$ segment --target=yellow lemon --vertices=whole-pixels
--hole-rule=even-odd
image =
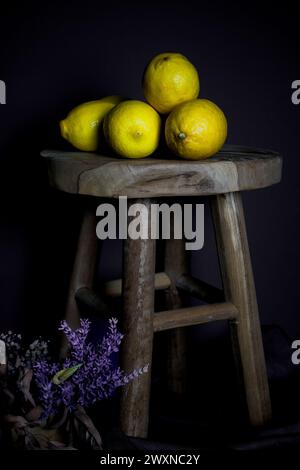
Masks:
[[[145,71],[143,79],[143,89],[146,100],[159,112],[163,114],[168,113],[176,106],[181,103],[198,97],[200,88],[199,76],[197,71],[193,64],[184,56],[178,53],[163,53],[154,57],[148,65]]]
[[[109,96],[98,100],[87,102],[80,105],[71,110],[67,117],[60,122],[61,135],[77,149],[85,151],[94,151],[98,148],[99,132],[99,128],[106,114],[116,105],[121,102],[122,98],[118,96]]]
[[[196,160],[210,157],[220,150],[226,140],[227,134],[227,120],[222,110],[214,103],[206,99],[197,99],[182,104],[177,107],[171,112],[166,121],[165,130],[165,136],[168,147],[177,155],[183,158],[188,159]]]
[[[129,101],[124,101],[111,110],[104,120],[104,134],[107,141],[114,151],[121,156],[131,158],[143,158],[153,153],[156,149],[159,143],[161,122],[160,117],[156,111],[149,105],[141,101],[133,100]]]

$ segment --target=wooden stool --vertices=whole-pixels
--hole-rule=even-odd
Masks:
[[[180,390],[181,384],[180,375],[184,372],[182,327],[218,320],[229,320],[233,334],[233,340],[242,369],[250,421],[254,425],[261,425],[271,418],[271,408],[255,289],[240,191],[266,187],[279,182],[281,177],[281,157],[274,152],[226,145],[214,158],[201,161],[191,161],[150,158],[136,160],[113,158],[88,153],[47,151],[41,153],[47,159],[51,184],[58,189],[69,193],[93,196],[97,198],[117,198],[125,195],[133,202],[140,200],[149,207],[152,198],[187,196],[211,196],[212,210],[223,282],[224,292],[190,276],[187,272],[183,240],[168,240],[166,248],[165,272],[155,274],[155,240],[125,240],[123,260],[123,290],[120,279],[106,284],[106,294],[115,296],[123,294],[123,330],[125,335],[122,353],[122,366],[127,372],[152,362],[153,332],[172,329],[171,356],[174,388]],[[103,301],[92,292],[96,255],[95,210],[87,209],[82,225],[70,288],[66,315],[66,319],[73,328],[78,326],[80,315],[78,306],[80,302],[96,310],[103,310]],[[147,436],[151,377],[150,372],[141,376],[122,390],[121,411],[121,423],[123,431],[128,435],[143,437]],[[166,289],[170,310],[154,313],[154,289]],[[201,306],[182,308],[180,291],[186,291],[208,303]]]

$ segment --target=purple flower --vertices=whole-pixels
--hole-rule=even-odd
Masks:
[[[44,360],[40,360],[42,361],[37,361],[34,365],[34,373],[35,381],[38,387],[39,391],[39,395],[40,401],[44,411],[46,417],[56,413],[57,408],[60,404],[59,396],[57,395],[57,391],[54,386],[54,384],[49,378],[57,372],[59,368],[58,364],[50,363]]]
[[[90,329],[90,320],[80,320],[80,327],[75,331],[71,329],[68,325],[66,321],[62,321],[59,330],[63,331],[63,332],[67,338],[70,345],[72,349],[72,354],[74,358],[80,362],[82,360],[84,352],[86,340]]]
[[[33,364],[34,374],[40,402],[43,407],[45,416],[54,415],[62,404],[72,411],[79,405],[89,407],[98,401],[111,396],[117,387],[125,385],[147,371],[148,365],[127,375],[119,368],[114,368],[112,360],[112,354],[118,352],[123,336],[117,329],[117,319],[113,318],[109,320],[109,328],[101,343],[94,345],[86,340],[91,326],[89,320],[81,320],[79,329],[73,331],[64,320],[59,329],[64,332],[70,344],[70,354],[62,363],[58,363],[41,360],[37,361]],[[57,371],[62,378],[59,382],[52,380]],[[80,369],[75,367],[80,365]]]

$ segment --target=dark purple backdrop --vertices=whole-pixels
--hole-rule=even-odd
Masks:
[[[220,6],[214,2],[165,2],[104,2],[86,0],[85,2],[39,3],[26,2],[19,6],[13,1],[8,8],[1,5],[0,52],[0,79],[5,80],[7,88],[7,104],[0,106],[1,209],[0,254],[0,328],[23,328],[44,331],[62,314],[80,214],[69,196],[58,194],[48,188],[46,169],[38,153],[44,148],[66,148],[59,135],[58,122],[76,104],[108,94],[119,94],[142,100],[141,78],[146,62],[157,52],[178,51],[189,57],[199,70],[201,82],[201,96],[212,99],[224,109],[229,121],[229,143],[271,148],[281,152],[284,157],[283,183],[274,187],[245,194],[244,198],[252,257],[262,322],[281,324],[294,338],[300,337],[300,319],[297,300],[299,289],[298,203],[299,199],[299,134],[300,108],[291,103],[291,81],[300,78],[299,55],[299,30],[293,8],[285,1],[284,10],[272,3],[263,10],[252,2],[238,7]],[[204,251],[192,255],[193,272],[211,282],[219,283],[212,231],[208,219]],[[121,264],[119,243],[108,242],[101,265],[102,277],[120,275]],[[210,329],[203,327],[201,335]]]

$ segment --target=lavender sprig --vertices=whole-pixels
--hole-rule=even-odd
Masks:
[[[114,393],[115,389],[128,383],[147,371],[148,366],[133,371],[129,374],[125,374],[121,369],[113,367],[112,354],[118,352],[123,336],[118,330],[116,318],[111,318],[109,322],[109,328],[101,343],[94,345],[86,340],[91,326],[89,320],[81,320],[79,329],[73,331],[64,320],[59,329],[64,332],[70,344],[70,354],[61,364],[42,360],[36,361],[33,365],[34,373],[40,402],[43,407],[45,416],[53,415],[63,405],[72,412],[78,405],[89,407],[98,401],[109,397]],[[68,378],[62,381],[53,380],[54,375],[68,369]]]

